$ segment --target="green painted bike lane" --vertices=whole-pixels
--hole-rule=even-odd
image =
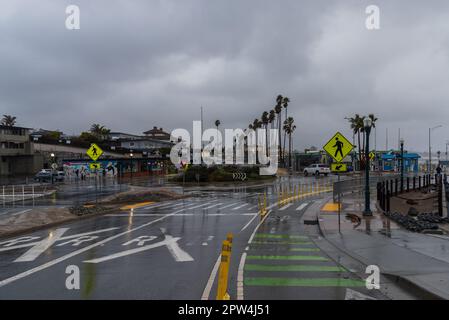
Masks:
[[[366,292],[365,281],[357,277],[331,259],[313,243],[313,234],[307,234],[302,219],[302,214],[294,210],[273,211],[260,227],[246,250],[246,256],[243,273],[244,299],[344,299],[347,287]]]

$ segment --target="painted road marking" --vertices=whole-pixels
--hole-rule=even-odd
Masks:
[[[33,209],[26,209],[12,214],[14,216],[19,215],[30,211]]]
[[[284,260],[291,261],[289,260],[302,261],[330,261],[329,259],[322,256],[304,255],[291,255],[287,256],[273,255],[248,255],[247,258],[249,260]]]
[[[247,271],[256,271],[279,272],[335,272],[343,272],[347,271],[344,268],[336,266],[331,266],[309,265],[264,265],[246,264],[244,268],[246,272]]]
[[[255,238],[263,238],[282,239],[308,239],[308,237],[307,236],[295,235],[269,234],[261,233],[259,233],[255,235]]]
[[[254,218],[251,218],[247,224],[240,230],[240,232],[244,231],[254,220],[258,215],[257,213],[252,217]]]
[[[292,248],[290,249],[289,250],[289,251],[304,252],[317,252],[321,250],[317,248]]]
[[[345,300],[377,300],[377,299],[361,293],[357,291],[347,288],[346,291],[345,296]]]
[[[365,281],[349,279],[333,278],[288,278],[266,277],[262,277],[260,278],[247,278],[244,280],[244,284],[250,286],[288,286],[311,287],[365,287]]]
[[[255,245],[255,244],[260,245],[293,245],[297,244],[302,245],[306,245],[313,244],[312,242],[304,241],[254,241],[250,244]]]
[[[217,209],[221,210],[232,206],[239,204],[237,203],[234,203],[227,205]]]
[[[15,262],[29,262],[34,260],[41,254],[45,251],[58,240],[60,240],[61,236],[70,228],[59,228],[54,231],[55,232],[50,232],[50,233],[47,238],[44,239],[40,241],[26,252],[14,261]]]
[[[189,208],[189,210],[190,210],[194,209],[199,208],[210,204],[215,201],[209,201],[211,202],[207,202],[203,204]]]
[[[221,259],[221,254],[220,254],[217,259],[215,264],[212,270],[205,288],[202,295],[201,300],[208,300],[210,295],[211,290],[214,282],[220,265]]]
[[[282,211],[288,208],[293,204],[291,203],[288,204],[280,208],[279,211]]]
[[[0,243],[0,245],[4,244],[4,248],[0,248],[0,252],[5,251],[28,247],[37,245],[39,242],[28,243],[20,245],[16,245],[12,246],[14,244],[21,242],[35,240],[40,238],[38,237],[20,237],[22,238],[18,238],[10,240]],[[118,227],[114,227],[112,228],[102,229],[90,232],[83,233],[67,236],[62,237],[56,240],[61,240],[59,241],[65,240],[82,237],[87,235],[91,235],[119,229]]]
[[[296,208],[296,211],[299,211],[306,207],[309,203],[307,202],[305,203],[303,203]]]
[[[214,204],[205,208],[203,208],[203,210],[207,210],[213,208],[222,204],[224,203],[217,203],[215,204]]]
[[[338,211],[339,205],[338,203],[334,203],[328,202],[330,203],[326,203],[321,209],[321,211],[335,212]],[[341,206],[340,204],[340,208],[341,210]]]
[[[146,206],[155,202],[149,201],[146,202],[142,202],[129,205],[124,206],[119,209],[122,210],[127,210],[139,208]]]
[[[180,211],[176,211],[165,216],[151,221],[134,228],[130,229],[95,243],[75,251],[65,255],[61,257],[50,261],[41,265],[20,273],[16,275],[6,279],[0,281],[0,288],[8,284],[50,267],[77,255],[90,250],[95,247],[100,246],[104,244],[122,236],[151,225],[177,213],[182,211],[181,209]]]
[[[245,204],[239,206],[232,209],[233,210],[237,210],[242,208],[248,205],[249,205],[249,203],[245,203]]]
[[[154,244],[148,245],[138,248],[127,250],[99,258],[90,260],[85,260],[84,263],[99,263],[130,255],[148,250],[162,246],[167,246],[168,250],[172,255],[176,262],[180,262],[195,261],[188,253],[181,249],[177,243],[181,238],[179,237],[173,237],[169,235],[164,235],[165,239],[164,240]]]
[[[232,214],[220,213],[206,213],[205,216],[249,216],[258,215],[258,213],[236,213]],[[133,215],[132,213],[132,217],[148,217],[165,216],[165,214],[144,213],[138,214],[134,213]],[[198,213],[179,213],[181,214],[176,214],[176,217],[189,216],[196,216],[200,214]],[[108,214],[104,216],[113,217],[124,217],[129,218],[129,215],[121,214]]]

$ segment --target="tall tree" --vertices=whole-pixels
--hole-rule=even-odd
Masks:
[[[289,119],[288,118],[287,113],[288,106],[290,101],[288,97],[283,97],[282,104],[282,105],[285,110],[285,120]],[[285,155],[285,151],[286,137],[286,133],[284,130],[283,153]],[[285,157],[284,155],[283,158],[285,162]]]
[[[288,152],[289,157],[288,166],[289,164],[289,169],[291,169],[292,161],[291,162],[292,154],[292,135],[295,129],[296,129],[296,125],[294,125],[294,121],[293,117],[288,117],[284,122],[284,127],[283,125],[284,132],[288,135],[289,139],[289,154]]]
[[[266,150],[268,150],[268,133],[267,129],[269,121],[269,113],[266,111],[264,111],[261,117],[261,122],[263,125],[265,129],[265,140]]]
[[[282,125],[281,118],[283,95],[278,95],[276,99],[276,104],[274,109],[277,116],[278,139],[278,154],[280,158],[281,161],[282,159],[282,145],[281,136],[282,138],[281,132],[282,128],[281,123]]]
[[[17,123],[16,122],[17,117],[9,115],[3,115],[3,117],[0,123],[1,125],[6,126],[13,126]]]

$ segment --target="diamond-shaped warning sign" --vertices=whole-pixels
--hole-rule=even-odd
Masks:
[[[351,151],[354,147],[349,141],[346,137],[344,137],[341,133],[337,132],[324,146],[323,149],[337,162],[341,162]]]

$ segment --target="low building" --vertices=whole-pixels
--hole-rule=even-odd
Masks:
[[[146,137],[159,140],[170,141],[171,137],[171,134],[166,132],[161,128],[156,128],[158,127],[154,126],[153,129],[143,132],[143,133]]]
[[[39,170],[42,166],[42,157],[36,156],[34,153],[34,149],[33,144],[30,140],[30,128],[19,127],[15,126],[6,126],[0,125],[0,175],[19,175],[32,174]]]

